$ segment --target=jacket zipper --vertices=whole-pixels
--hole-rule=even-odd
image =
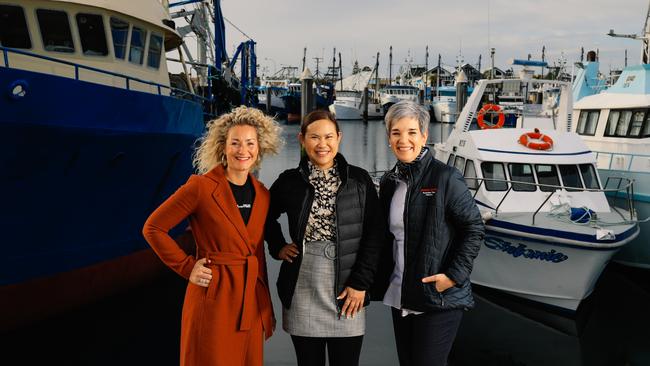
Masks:
[[[412,185],[412,178],[410,168],[407,173],[407,186],[404,207],[403,219],[404,223],[404,239],[403,243],[404,251],[404,256],[403,260],[404,264],[404,271],[400,303],[400,307],[404,307],[403,301],[405,292],[405,286],[407,275],[406,277],[408,267],[406,260],[408,256],[407,254],[408,246],[408,228],[409,230],[408,221],[408,210],[410,198],[410,192]]]
[[[336,306],[337,312],[340,316],[341,309],[337,298],[338,296],[338,289],[340,266],[340,262],[339,258],[340,252],[340,237],[338,221],[339,214],[338,209],[338,201],[340,189],[340,186],[335,196],[335,217],[336,239],[335,243],[336,247],[336,255],[334,260],[335,264],[335,270],[334,293],[334,301]]]

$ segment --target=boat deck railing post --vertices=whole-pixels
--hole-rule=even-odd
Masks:
[[[551,191],[551,192],[543,202],[537,209],[534,213],[532,217],[532,226],[536,225],[535,224],[535,218],[537,214],[546,203],[551,197],[555,192],[556,191]]]

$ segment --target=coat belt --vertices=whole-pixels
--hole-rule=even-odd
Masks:
[[[254,303],[256,295],[255,289],[259,266],[257,257],[255,255],[245,256],[232,253],[206,253],[205,255],[210,261],[209,266],[217,265],[236,266],[245,266],[245,278],[244,297],[242,310],[240,320],[239,330],[245,331],[251,329],[251,325],[254,314]]]

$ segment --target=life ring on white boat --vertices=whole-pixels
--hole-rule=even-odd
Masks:
[[[495,129],[500,128],[504,125],[505,121],[505,116],[500,106],[493,104],[488,103],[483,106],[479,111],[477,115],[477,120],[478,126],[482,129]],[[493,124],[492,122],[488,123],[485,119],[485,114],[489,112],[490,113],[497,113],[498,117],[497,123]]]
[[[553,141],[551,137],[543,134],[539,132],[539,129],[535,128],[534,132],[529,132],[521,135],[519,139],[519,143],[531,149],[540,150],[547,150],[552,149],[553,145]]]

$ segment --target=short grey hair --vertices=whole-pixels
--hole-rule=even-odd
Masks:
[[[393,123],[403,118],[412,118],[418,121],[420,133],[427,134],[430,120],[430,114],[424,107],[412,101],[408,101],[404,100],[392,105],[387,112],[384,118],[387,130],[387,134],[389,134]]]

